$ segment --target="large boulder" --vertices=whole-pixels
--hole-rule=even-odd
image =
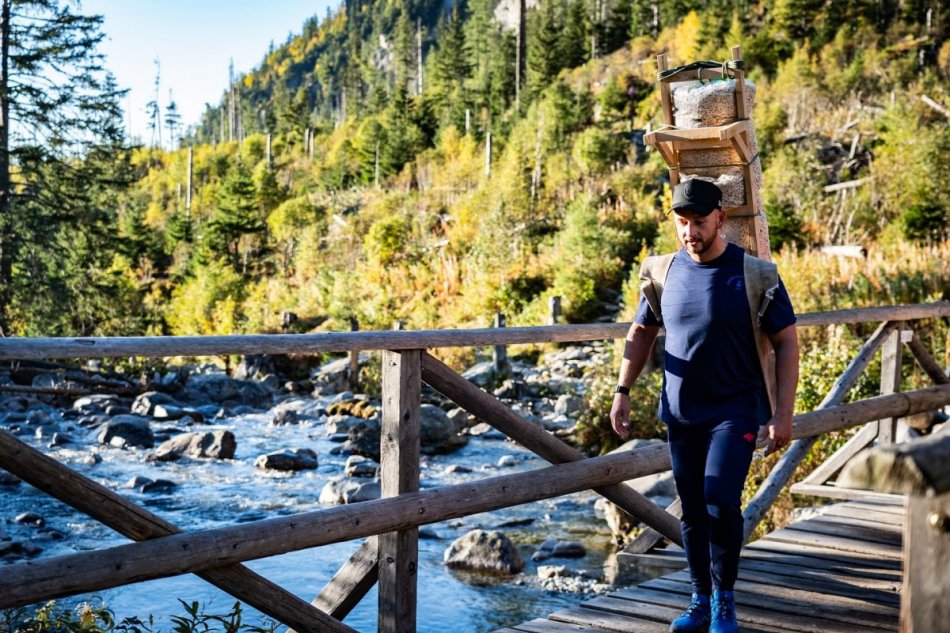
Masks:
[[[313,450],[305,448],[294,448],[259,456],[255,461],[255,467],[266,470],[295,471],[312,469],[316,469],[318,465],[318,460],[317,455]]]
[[[458,538],[446,549],[443,559],[446,566],[454,569],[493,574],[514,574],[520,572],[526,564],[518,548],[501,532],[476,529]]]
[[[116,416],[101,426],[97,437],[98,443],[119,448],[151,448],[154,444],[154,436],[150,428],[148,420],[140,416],[128,414]]]
[[[420,442],[423,452],[427,454],[437,454],[448,453],[456,450],[467,443],[468,438],[460,434],[464,426],[458,418],[452,419],[440,408],[430,404],[422,404],[420,408]]]
[[[361,483],[342,476],[337,476],[332,478],[325,484],[320,493],[319,498],[319,503],[327,505],[337,505],[346,503],[346,499],[348,495],[353,495],[359,488]]]
[[[342,446],[342,452],[352,454],[360,455],[371,458],[376,461],[380,461],[380,441],[381,435],[380,422],[377,420],[363,420],[351,426],[348,432],[348,439]]]
[[[219,459],[233,459],[236,449],[236,440],[234,434],[226,429],[210,432],[193,432],[180,434],[162,443],[157,449],[154,457],[158,461],[171,461],[184,457],[196,459],[202,458]]]

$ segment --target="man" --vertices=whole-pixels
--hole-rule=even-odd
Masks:
[[[791,438],[794,399],[798,381],[798,343],[794,311],[773,265],[748,257],[739,246],[726,242],[720,231],[725,220],[719,187],[696,178],[676,185],[673,197],[673,219],[682,248],[669,259],[664,278],[647,278],[636,317],[627,335],[619,380],[610,415],[614,431],[623,438],[629,437],[629,388],[643,370],[662,323],[666,333],[663,392],[658,414],[667,426],[673,473],[683,508],[681,528],[692,585],[692,601],[683,614],[671,624],[671,631],[729,633],[738,631],[733,593],[743,536],[741,494],[757,441],[768,442],[767,453],[783,448]],[[775,351],[774,377],[759,344],[766,337]],[[762,285],[763,270],[776,282],[761,296],[747,296]],[[770,391],[770,378],[776,383]]]

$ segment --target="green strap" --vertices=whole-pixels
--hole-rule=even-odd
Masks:
[[[736,71],[745,69],[745,60],[728,60],[721,62],[710,60],[702,60],[657,73],[658,80],[662,80],[672,76],[682,71],[709,69],[720,69],[724,77],[729,70]]]

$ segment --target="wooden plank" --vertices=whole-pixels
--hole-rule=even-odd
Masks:
[[[827,560],[804,556],[780,555],[771,552],[745,549],[740,560],[740,569],[773,573],[797,578],[814,577],[821,577],[837,583],[843,583],[864,588],[894,593],[898,592],[902,575],[900,571],[891,571],[853,565],[846,565]]]
[[[946,384],[950,383],[950,378],[919,340],[916,335],[909,341],[906,344],[918,365],[924,370],[935,384]]]
[[[163,519],[20,441],[5,431],[0,431],[0,466],[28,483],[133,540],[142,541],[181,533],[181,529]],[[216,569],[210,569],[197,574],[203,579],[287,626],[307,630],[323,630],[342,633],[355,633],[352,628],[337,621],[308,603],[242,565],[232,564]],[[16,572],[7,566],[5,573],[9,578],[16,579]],[[0,591],[0,602],[4,601],[5,592]],[[20,588],[28,592],[30,588],[27,584]]]
[[[834,504],[829,506],[821,511],[821,516],[842,518],[847,519],[854,518],[863,520],[872,523],[902,527],[904,523],[904,515],[887,512],[876,511],[871,509],[846,507],[845,504]]]
[[[669,450],[661,444],[520,473],[487,478],[478,481],[425,490],[400,496],[323,509],[244,524],[168,536],[139,543],[121,545],[97,551],[77,553],[44,560],[6,565],[0,578],[0,608],[20,606],[41,600],[109,588],[148,579],[206,570],[228,564],[295,551],[527,503],[652,474],[669,468]]]
[[[500,401],[457,374],[440,361],[428,354],[422,354],[422,377],[426,383],[478,418],[486,422],[523,446],[550,462],[554,464],[586,460],[584,454],[564,442],[542,428],[528,422]],[[680,521],[626,484],[595,488],[599,493],[633,516],[656,530],[673,542],[681,544]]]
[[[870,444],[877,436],[878,429],[876,424],[868,424],[863,427],[831,456],[823,462],[805,478],[801,481],[807,484],[820,485],[826,482],[860,451]]]
[[[380,448],[381,452],[380,480],[382,498],[392,498],[419,490],[420,451],[421,359],[421,352],[417,350],[404,351],[384,351],[382,355],[382,414]],[[402,530],[380,534],[378,538],[379,554],[379,587],[378,632],[383,633],[415,633],[416,627],[418,549],[418,528],[413,526]]]
[[[892,615],[866,612],[858,601],[853,601],[850,606],[827,602],[824,595],[819,593],[758,584],[738,580],[735,587],[735,597],[738,611],[748,605],[757,606],[767,603],[770,608],[777,612],[798,615],[805,613],[817,618],[866,627],[870,629],[893,630],[897,622],[897,610],[892,608]],[[642,587],[660,590],[674,591],[688,596],[691,589],[686,573],[678,576],[686,576],[686,580],[675,580],[668,576],[643,583]]]
[[[793,614],[782,613],[771,608],[765,600],[755,604],[743,604],[737,611],[737,618],[744,632],[750,625],[766,630],[795,631],[810,633],[854,633],[854,625],[811,617],[805,613]],[[689,597],[681,594],[641,587],[619,590],[609,595],[626,599],[684,609],[689,601]]]
[[[900,391],[903,346],[901,342],[902,333],[899,328],[890,333],[881,350],[882,356],[881,360],[880,393],[886,396]],[[887,417],[878,422],[878,445],[892,444],[895,440],[896,430],[896,417]]]
[[[864,590],[863,598],[854,598],[841,595],[829,590],[827,586],[814,586],[810,583],[793,583],[786,577],[752,571],[741,572],[736,583],[736,592],[748,590],[753,587],[759,587],[758,591],[765,591],[792,599],[809,603],[813,601],[820,604],[839,606],[844,609],[856,609],[869,616],[895,617],[897,613],[898,602],[890,599],[884,604],[876,601],[882,592]],[[689,584],[691,578],[687,572],[678,572],[664,577],[664,579]]]
[[[674,121],[672,106],[671,93],[669,83],[660,81],[660,85],[661,101],[665,120],[668,125],[673,125]],[[665,72],[668,68],[668,62],[666,53],[658,54],[656,58],[658,73]]]
[[[892,522],[884,522],[871,520],[863,518],[849,517],[842,517],[831,514],[821,514],[803,521],[796,522],[796,525],[800,523],[805,524],[813,521],[817,522],[859,527],[882,532],[897,537],[899,542],[902,533],[903,525],[903,521],[893,519],[899,519],[894,515],[886,515],[892,518]]]
[[[801,483],[797,483],[790,486],[790,491],[794,494],[844,500],[855,500],[878,499],[886,501],[890,500],[897,496],[889,493],[880,493],[873,491],[840,487],[830,484],[816,485]]]
[[[947,521],[950,516],[950,492],[931,497],[914,496],[909,501],[908,527],[904,557],[907,573],[904,580],[903,594],[904,600],[901,609],[901,631],[912,633],[924,633],[932,631],[946,631],[950,616],[950,602],[946,599],[950,590],[950,533],[945,525],[935,525],[935,519]]]
[[[768,539],[810,545],[832,549],[838,549],[849,552],[858,552],[892,558],[899,558],[900,548],[882,543],[864,541],[846,537],[805,531],[788,527],[770,533]]]
[[[681,615],[685,605],[679,608],[622,598],[612,595],[600,597],[584,602],[582,608],[593,609],[641,619],[652,622],[657,622],[667,627],[668,631],[669,623]],[[776,628],[758,626],[752,627],[743,625],[743,631],[770,631],[781,630]]]
[[[901,570],[901,561],[892,557],[884,558],[871,553],[848,551],[826,547],[812,543],[804,543],[799,541],[774,539],[771,533],[764,538],[745,546],[745,551],[753,549],[783,554],[796,554],[809,557],[827,560],[847,565],[863,565],[867,567],[885,570]]]
[[[589,625],[614,632],[623,633],[668,633],[670,625],[652,621],[639,619],[614,613],[580,607],[560,610],[549,615],[549,619],[561,622]]]
[[[871,496],[867,498],[862,498],[841,503],[836,505],[843,507],[852,508],[863,510],[870,512],[903,516],[906,514],[906,496],[900,495],[888,495],[879,496]]]
[[[627,322],[524,327],[464,329],[340,332],[309,334],[230,335],[226,336],[42,338],[14,337],[0,338],[0,360],[59,358],[88,358],[202,356],[245,354],[306,354],[318,352],[344,352],[354,350],[421,349],[559,342],[576,342],[624,338],[631,324]],[[891,320],[913,320],[950,316],[950,301],[817,312],[798,315],[797,327],[811,327],[838,324],[851,324]]]
[[[652,528],[647,527],[629,544],[624,548],[623,552],[631,555],[645,553],[652,549],[663,540],[664,536]],[[671,504],[665,510],[672,516],[678,519],[682,517],[682,503],[680,497],[677,496]]]
[[[586,625],[568,623],[539,618],[525,623],[519,624],[511,630],[516,631],[530,633],[604,633],[606,630]]]
[[[377,537],[373,536],[367,539],[339,570],[312,603],[316,607],[341,621],[362,599],[375,584],[378,578],[378,550]]]

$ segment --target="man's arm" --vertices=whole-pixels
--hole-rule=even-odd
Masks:
[[[659,326],[650,326],[633,323],[627,334],[618,384],[629,388],[640,375],[649,357],[660,328]],[[625,394],[615,393],[610,415],[613,429],[620,437],[626,439],[629,435],[629,417],[630,409],[629,396]]]
[[[772,453],[788,444],[791,438],[794,406],[799,377],[799,346],[796,326],[792,324],[774,334],[768,335],[776,354],[776,376],[777,382],[776,409],[772,418],[763,430],[769,441],[766,453]]]

